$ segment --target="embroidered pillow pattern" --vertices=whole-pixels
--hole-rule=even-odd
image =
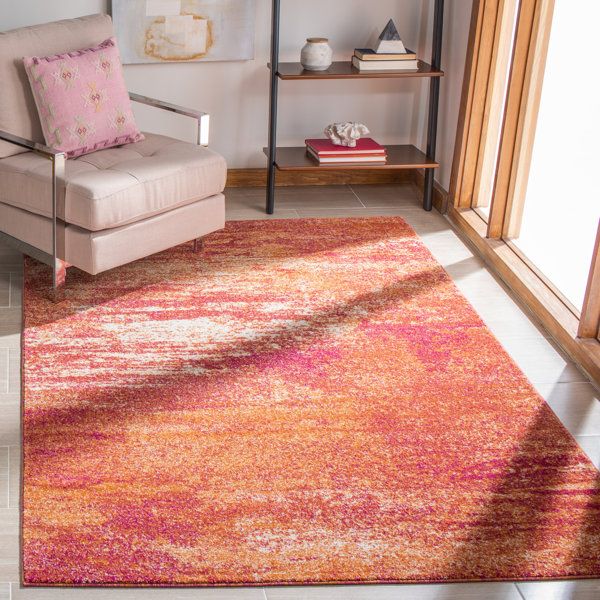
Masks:
[[[109,38],[97,46],[64,54],[44,57],[25,57],[23,61],[36,103],[46,143],[55,150],[62,151],[70,158],[93,152],[97,150],[139,141],[144,139],[135,122],[128,93],[124,81],[118,48],[114,38]]]

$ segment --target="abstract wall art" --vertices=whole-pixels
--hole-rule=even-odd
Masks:
[[[251,60],[254,56],[254,30],[255,0],[112,0],[112,14],[123,64],[173,62]]]

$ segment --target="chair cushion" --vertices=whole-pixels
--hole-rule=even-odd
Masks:
[[[217,194],[158,215],[121,227],[95,232],[91,232],[72,225],[59,224],[57,232],[57,248],[59,257],[90,274],[96,274],[206,235],[225,226],[225,203],[223,194]],[[49,219],[0,203],[0,228],[13,237],[48,253],[52,253],[52,231]]]
[[[227,167],[223,157],[209,149],[160,135],[145,133],[146,140],[124,146],[102,150],[66,161],[66,186],[58,200],[58,215],[62,220],[91,231],[95,231],[122,226],[222,192],[225,186]],[[0,201],[42,216],[51,216],[51,178],[49,161],[39,155],[29,152],[0,160]]]
[[[70,158],[107,148],[139,141],[143,138],[136,125],[123,75],[119,53],[115,38],[109,38],[97,46],[61,54],[42,57],[25,57],[23,61],[32,88],[46,143],[55,150],[63,151]]]
[[[62,53],[99,44],[113,35],[112,23],[109,15],[92,15],[84,17],[17,29],[0,33],[0,129],[44,144],[44,139],[35,103],[23,62],[25,56],[42,56]],[[25,152],[22,148],[0,141],[0,158]]]

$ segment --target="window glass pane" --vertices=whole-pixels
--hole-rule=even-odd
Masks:
[[[483,150],[483,156],[480,166],[481,172],[474,195],[473,207],[486,222],[489,220],[489,214],[496,172],[496,166],[500,144],[501,134],[508,89],[509,76],[514,45],[514,39],[518,14],[518,2],[514,0],[505,2],[505,12],[502,19],[502,26],[504,30],[496,59],[497,63],[497,68],[491,91],[493,96],[487,123],[487,141]]]
[[[597,149],[600,138],[600,97],[597,78],[590,70],[590,62],[583,57],[593,57],[597,52],[597,28],[600,21],[600,0],[556,0],[531,166],[519,236],[513,243],[579,312],[582,308],[600,214],[600,195],[598,189]]]

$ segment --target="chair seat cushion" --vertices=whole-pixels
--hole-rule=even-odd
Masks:
[[[222,192],[225,186],[227,168],[224,158],[212,150],[168,137],[146,133],[146,140],[124,146],[102,150],[66,161],[66,186],[59,198],[57,215],[64,221],[91,231],[97,231],[117,227],[144,219]],[[50,162],[44,158],[29,152],[0,160],[0,201],[36,214],[49,217],[52,211]]]

